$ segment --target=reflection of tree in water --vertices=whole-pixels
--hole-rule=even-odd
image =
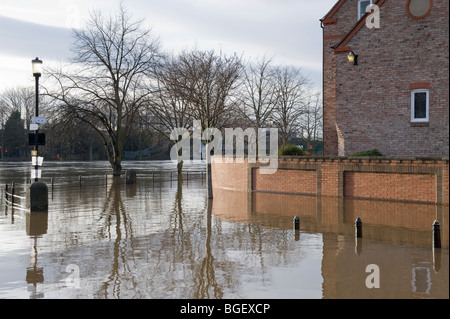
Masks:
[[[112,243],[112,248],[108,244],[96,252],[96,257],[104,265],[110,264],[107,276],[93,295],[98,298],[222,298],[226,295],[238,296],[242,283],[242,273],[251,270],[251,275],[264,282],[266,269],[265,258],[283,260],[283,253],[271,251],[274,246],[284,246],[282,238],[270,238],[271,234],[259,223],[246,223],[228,224],[212,216],[212,201],[203,196],[192,196],[191,189],[183,189],[182,183],[178,183],[174,198],[170,189],[154,192],[143,190],[141,196],[145,197],[145,208],[135,209],[128,205],[139,199],[133,198],[133,202],[121,200],[121,185],[112,185],[108,192],[100,217],[99,239],[106,239]],[[167,195],[173,198],[172,205],[167,200]],[[149,223],[150,228],[143,223]]]
[[[231,262],[223,261],[219,264],[215,264],[215,260],[212,253],[217,250],[212,248],[212,222],[211,203],[205,203],[204,207],[197,202],[194,207],[183,207],[183,187],[181,183],[178,183],[177,192],[171,214],[171,220],[170,224],[172,229],[169,237],[164,238],[162,245],[161,250],[158,254],[159,259],[158,264],[163,264],[165,258],[170,264],[168,271],[174,272],[181,269],[181,274],[178,276],[169,276],[164,283],[168,292],[175,289],[182,289],[182,291],[175,296],[180,296],[187,298],[223,298],[223,287],[232,288],[232,273],[217,279],[216,272],[227,274],[233,271],[233,266]],[[164,276],[164,274],[155,274],[163,270],[164,266],[154,269],[155,273],[153,277]],[[168,250],[171,250],[170,260],[167,260]],[[206,230],[204,223],[206,213]],[[189,211],[187,215],[185,211]],[[156,287],[160,289],[163,287]]]
[[[113,245],[113,258],[110,273],[106,281],[102,284],[101,289],[97,293],[99,297],[109,298],[108,291],[112,290],[112,297],[117,298],[121,298],[121,284],[126,283],[136,286],[138,281],[134,275],[133,267],[130,267],[129,263],[131,260],[128,255],[130,251],[133,255],[133,230],[131,222],[122,200],[121,195],[121,188],[120,181],[115,180],[110,187],[102,212],[101,218],[104,218],[105,226],[101,229],[105,236],[107,233],[107,238],[111,240],[114,236],[112,234],[112,229],[115,219],[115,237]]]
[[[159,256],[163,258],[169,246],[172,252],[170,255],[171,270],[174,270],[182,265],[183,273],[183,284],[175,278],[168,279],[167,286],[169,290],[176,286],[185,285],[186,289],[182,296],[189,298],[221,298],[223,293],[215,277],[215,269],[211,246],[211,209],[208,210],[207,216],[205,252],[202,251],[201,244],[202,232],[205,209],[198,205],[195,207],[199,210],[196,214],[190,210],[187,216],[183,211],[183,187],[182,183],[178,183],[175,201],[171,213],[171,227],[173,227],[169,237],[164,240]],[[201,260],[201,263],[198,262],[200,255],[207,253]]]
[[[208,199],[207,210],[206,236],[205,249],[206,256],[203,259],[201,265],[197,271],[197,276],[193,278],[196,285],[195,298],[201,299],[218,298],[223,298],[223,292],[222,288],[218,285],[215,274],[215,270],[214,259],[211,249],[212,221],[212,200]],[[212,294],[209,292],[212,288]]]

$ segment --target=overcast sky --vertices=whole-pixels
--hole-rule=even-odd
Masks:
[[[177,52],[182,49],[221,49],[226,53],[238,53],[249,59],[259,58],[263,56],[272,57],[277,64],[286,64],[301,67],[304,73],[312,80],[315,87],[321,88],[322,64],[322,31],[319,20],[331,9],[337,0],[121,0],[125,7],[135,19],[144,19],[148,27],[152,28],[154,35],[160,38],[164,50]],[[5,88],[17,86],[32,86],[34,82],[31,72],[31,60],[37,56],[49,65],[69,59],[72,34],[71,28],[82,28],[91,10],[100,10],[106,13],[115,13],[119,7],[119,0],[0,0],[0,94]]]

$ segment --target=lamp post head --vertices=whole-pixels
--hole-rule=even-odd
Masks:
[[[40,77],[42,73],[42,63],[44,62],[37,57],[35,58],[37,59],[32,60],[32,68],[33,76],[38,77]]]

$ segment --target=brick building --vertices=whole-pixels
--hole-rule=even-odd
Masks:
[[[321,20],[323,31],[323,89],[324,111],[324,154],[330,156],[347,156],[356,152],[377,149],[385,156],[449,156],[449,0],[339,0]],[[349,53],[356,55],[356,62],[349,62]]]

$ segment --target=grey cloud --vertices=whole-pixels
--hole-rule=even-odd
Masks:
[[[43,59],[62,60],[67,60],[70,56],[71,30],[62,28],[46,26],[0,16],[0,55],[4,55],[33,58],[37,56]]]

